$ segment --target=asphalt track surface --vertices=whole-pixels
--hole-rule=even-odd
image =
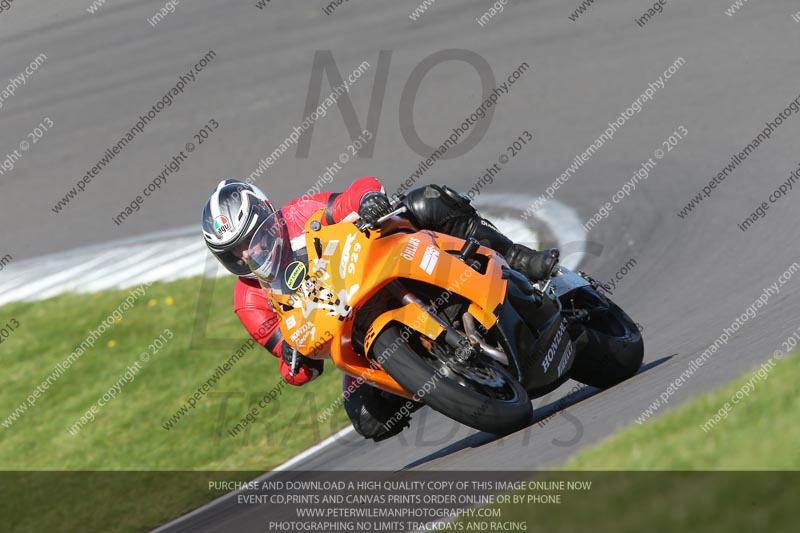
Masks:
[[[456,426],[425,410],[401,437],[379,444],[348,438],[295,466],[315,470],[354,469],[512,470],[549,468],[635,421],[636,417],[771,284],[798,259],[796,199],[790,196],[770,206],[766,216],[744,233],[737,226],[798,167],[797,146],[800,118],[792,115],[684,220],[676,213],[800,93],[800,25],[790,17],[798,6],[789,0],[747,3],[734,17],[724,14],[731,1],[672,2],[642,28],[634,22],[653,3],[627,0],[597,2],[574,22],[567,18],[580,2],[513,1],[481,28],[475,20],[491,7],[491,2],[438,0],[416,23],[408,18],[418,1],[348,1],[326,16],[322,2],[273,1],[260,10],[254,2],[184,1],[154,29],[147,21],[163,3],[109,0],[94,16],[85,11],[89,0],[16,1],[0,18],[0,81],[18,74],[41,52],[48,60],[0,109],[0,160],[47,116],[55,124],[0,180],[0,226],[4,229],[0,255],[10,254],[15,260],[197,222],[201,205],[220,176],[245,177],[302,121],[315,50],[330,50],[344,77],[365,60],[372,66],[349,93],[359,119],[364,126],[380,50],[393,51],[372,158],[352,159],[326,189],[340,190],[355,176],[375,174],[393,190],[415,170],[420,159],[401,136],[399,114],[401,94],[412,70],[427,56],[446,49],[471,49],[487,61],[499,83],[525,61],[531,67],[499,102],[484,139],[463,156],[438,162],[419,182],[435,181],[468,190],[525,129],[535,137],[482,192],[539,195],[678,57],[686,63],[554,195],[587,221],[681,125],[689,133],[660,160],[647,179],[586,236],[588,252],[582,267],[605,281],[632,258],[637,262],[616,288],[613,298],[644,327],[647,369],[629,381],[606,391],[586,391],[567,401],[568,409],[545,424],[500,439]],[[797,326],[796,300],[800,279],[791,280],[670,398],[666,410],[742,374],[770,356]],[[481,84],[473,66],[451,60],[434,68],[421,84],[414,108],[415,130],[431,145],[438,144],[481,103]],[[351,141],[341,115],[335,108],[317,122],[307,159],[287,151],[258,182],[278,202],[305,193]],[[50,209],[170,87],[211,49],[217,56],[193,82],[58,215]],[[119,227],[111,221],[212,117],[221,125],[160,191]],[[264,524],[257,510],[231,516],[211,507],[202,517],[203,531],[247,530]],[[575,383],[569,383],[545,400],[536,417],[543,418]]]

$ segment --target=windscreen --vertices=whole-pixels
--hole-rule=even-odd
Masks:
[[[285,207],[269,216],[255,232],[245,253],[248,266],[253,273],[274,292],[281,294],[292,294],[299,288],[306,276],[308,264],[303,232],[294,238],[296,243],[293,249],[289,225],[302,229],[308,217],[324,205],[317,202],[307,201]]]

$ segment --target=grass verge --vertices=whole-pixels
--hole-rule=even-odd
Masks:
[[[0,307],[0,323],[14,322],[19,324],[0,345],[3,369],[0,379],[0,471],[122,471],[143,473],[102,482],[95,476],[95,496],[104,491],[113,505],[101,506],[88,495],[67,512],[82,530],[103,530],[140,531],[189,510],[208,498],[208,488],[197,483],[196,490],[171,491],[164,479],[145,475],[155,471],[216,471],[261,472],[274,467],[345,426],[348,419],[339,405],[322,424],[318,419],[341,394],[341,374],[330,368],[319,380],[305,387],[282,387],[277,398],[266,405],[246,428],[233,437],[228,433],[261,398],[279,385],[278,360],[259,346],[241,350],[249,338],[232,311],[233,277],[210,281],[199,278],[152,284],[89,348],[44,389],[24,411],[19,410],[29,396],[129,296],[129,289],[91,294],[67,294],[41,302],[16,303]],[[15,475],[16,487],[3,482],[3,516],[20,516],[19,529],[31,531],[63,530],[63,516],[56,512],[45,513],[25,502],[37,500],[30,491],[20,490],[28,483],[34,494],[44,478],[44,485],[62,484],[67,498],[80,488],[79,476],[47,473],[44,477]],[[208,390],[167,430],[164,426],[205,382]],[[113,498],[110,485],[127,486],[130,498]],[[240,350],[240,355],[224,373],[216,370]],[[69,430],[83,416],[85,422],[75,433]],[[111,389],[114,397],[97,405]],[[161,336],[162,349],[151,346]],[[216,373],[218,379],[211,387],[208,382]]]

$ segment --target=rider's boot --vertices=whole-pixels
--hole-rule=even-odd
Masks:
[[[527,276],[531,281],[536,281],[548,278],[550,276],[557,264],[559,259],[559,250],[555,248],[551,248],[546,250],[537,251],[520,244],[513,244],[505,254],[503,254],[508,263],[511,268],[520,272]]]
[[[462,222],[465,227],[463,234],[467,236],[461,238],[474,238],[483,245],[493,249],[502,254],[511,268],[521,273],[533,281],[537,281],[548,278],[557,264],[559,257],[559,251],[555,248],[539,251],[518,243],[514,243],[504,235],[489,221],[479,216],[477,212]]]
[[[411,414],[420,408],[423,404],[416,402],[388,393],[364,383],[359,384],[357,380],[349,375],[345,375],[343,385],[344,406],[353,426],[358,433],[365,438],[372,439],[377,442],[387,439],[398,434],[410,425]]]

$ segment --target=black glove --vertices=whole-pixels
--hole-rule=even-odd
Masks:
[[[283,341],[281,351],[281,358],[290,370],[290,377],[298,374],[305,369],[310,381],[322,374],[324,367],[324,361],[309,358],[301,354],[292,347],[288,342]]]
[[[378,220],[391,212],[392,208],[388,198],[385,193],[374,191],[365,194],[361,199],[358,213],[363,221],[370,225],[374,225]]]

